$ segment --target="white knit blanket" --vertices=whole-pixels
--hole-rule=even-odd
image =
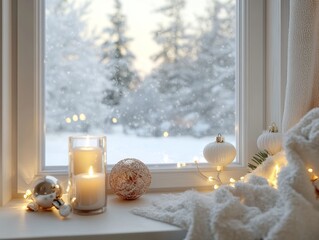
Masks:
[[[134,213],[149,218],[176,225],[188,230],[185,239],[204,240],[208,239],[231,240],[287,239],[291,240],[298,239],[315,240],[319,239],[319,201],[316,197],[307,169],[311,168],[319,175],[319,109],[315,109],[310,112],[293,128],[287,133],[284,141],[285,151],[267,159],[255,172],[246,176],[246,182],[236,182],[235,187],[223,186],[211,193],[205,194],[192,191],[176,194],[164,195],[151,206],[132,210]],[[274,165],[283,166],[277,177],[278,190],[269,185],[267,179],[274,177]]]

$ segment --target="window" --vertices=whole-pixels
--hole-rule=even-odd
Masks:
[[[67,137],[74,134],[106,134],[108,141],[108,164],[113,164],[122,159],[129,157],[139,158],[147,164],[175,164],[179,162],[192,163],[195,158],[204,163],[201,150],[220,132],[235,145],[235,113],[236,0],[196,1],[189,0],[143,1],[120,0],[104,1],[71,1],[51,0],[45,2],[45,30],[44,39],[45,127],[45,159],[43,167],[68,166]]]
[[[42,125],[44,113],[43,105],[44,97],[40,90],[44,88],[40,80],[44,74],[41,64],[42,60],[39,53],[44,52],[39,46],[39,34],[44,33],[43,16],[44,9],[40,1],[33,0],[27,3],[18,1],[18,30],[21,34],[18,40],[18,93],[19,97],[18,102],[18,160],[19,190],[23,190],[25,184],[30,182],[35,175],[48,171],[52,174],[59,174],[66,176],[64,169],[56,167],[54,172],[50,172],[50,167],[45,168],[41,161],[44,155],[44,133]],[[227,169],[232,171],[233,176],[239,177],[245,173],[245,160],[255,152],[254,148],[256,139],[264,126],[264,98],[263,81],[264,63],[264,24],[263,13],[264,5],[263,1],[239,1],[237,8],[237,47],[238,52],[237,59],[237,84],[238,94],[236,98],[237,122],[235,127],[237,134],[238,165]],[[203,186],[207,185],[195,172],[193,167],[182,169],[161,169],[153,170],[153,188],[187,187]],[[64,121],[73,121],[80,118],[84,119],[85,112],[75,112],[65,116]],[[69,55],[70,60],[77,59],[76,55]],[[207,167],[206,171],[213,171]],[[111,120],[117,117],[111,116]]]

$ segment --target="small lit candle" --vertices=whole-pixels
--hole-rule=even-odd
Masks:
[[[101,173],[94,173],[92,165],[90,167],[88,173],[82,173],[75,176],[75,184],[76,188],[75,201],[74,208],[78,210],[93,210],[101,208],[105,205],[105,175]]]

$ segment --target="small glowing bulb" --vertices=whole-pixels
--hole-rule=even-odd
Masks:
[[[71,119],[71,118],[67,117],[65,120],[65,122],[69,124],[69,122],[70,124],[72,120]]]
[[[86,115],[82,113],[79,115],[79,117],[81,121],[85,121],[86,119]]]
[[[212,176],[209,176],[208,179],[208,181],[212,182],[214,180]]]
[[[219,185],[215,184],[214,187],[214,188],[216,191],[219,187]]]
[[[116,124],[117,122],[118,124],[118,119],[114,117],[112,119],[112,123]]]
[[[311,169],[310,167],[308,170],[309,173],[312,173],[313,171],[312,167]]]
[[[166,131],[163,132],[163,137],[168,137],[169,135],[170,134]]]
[[[232,178],[231,177],[229,181],[232,183],[235,183],[236,181],[236,180]]]
[[[221,171],[222,171],[222,166],[217,166],[216,169],[218,172]]]
[[[76,121],[74,122],[78,121],[78,116],[76,114],[72,116],[73,121]]]
[[[26,193],[24,195],[25,200],[26,199],[30,197],[32,194],[31,190],[30,189],[26,190]]]
[[[89,171],[90,172],[88,172],[91,177],[93,174],[93,168],[94,167],[90,166]]]

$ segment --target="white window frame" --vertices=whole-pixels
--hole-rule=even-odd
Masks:
[[[13,13],[11,11],[13,3],[9,0],[4,0],[0,2],[0,75],[1,73],[0,82],[0,135],[1,133],[0,142],[0,207],[6,203],[15,195],[16,189],[16,171],[13,170],[16,168],[15,141],[15,125],[16,121],[15,104],[16,103],[15,82],[12,80],[16,78],[16,70],[15,66],[16,56],[15,41],[16,32],[13,30],[15,25]]]
[[[246,164],[248,159],[257,151],[256,140],[266,125],[266,89],[265,77],[266,65],[265,50],[266,46],[265,33],[265,16],[266,0],[247,0],[237,2],[237,6],[242,13],[237,19],[240,27],[237,31],[238,40],[236,45],[239,52],[237,59],[238,65],[236,76],[239,90],[236,97],[237,121],[236,127],[237,135],[237,157],[240,163],[227,167],[221,176],[226,182],[229,177],[238,178],[247,172]],[[63,182],[67,182],[67,174],[63,172],[47,172],[41,171],[40,161],[43,155],[41,151],[43,142],[43,129],[41,129],[42,116],[41,101],[42,97],[39,90],[42,86],[40,79],[42,75],[40,64],[41,63],[40,54],[38,35],[42,26],[39,20],[41,0],[17,1],[17,30],[18,34],[17,45],[18,50],[17,91],[17,176],[17,193],[25,191],[34,178],[40,175],[47,174],[58,176]],[[212,186],[198,175],[195,168],[182,168],[180,169],[164,169],[152,170],[152,183],[151,187],[153,191],[170,189],[177,190],[194,187],[198,188]],[[208,175],[216,175],[215,171],[210,168],[206,168],[202,171]]]

